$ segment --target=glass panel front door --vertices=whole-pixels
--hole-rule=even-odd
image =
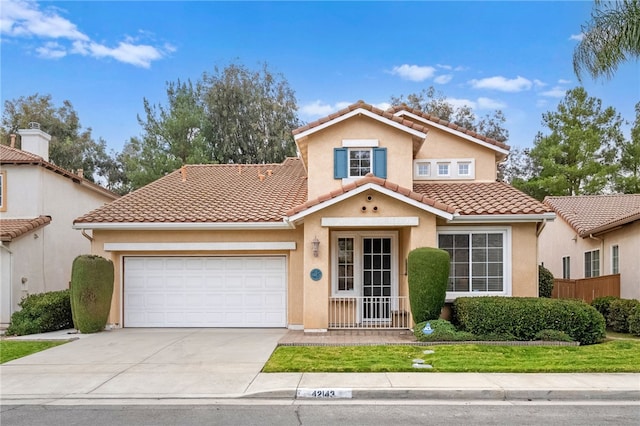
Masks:
[[[391,277],[392,269],[392,247],[391,238],[386,237],[380,238],[367,238],[362,239],[363,266],[362,271],[362,286],[363,304],[362,308],[363,320],[368,321],[385,321],[390,320],[391,302],[391,291],[392,281]]]

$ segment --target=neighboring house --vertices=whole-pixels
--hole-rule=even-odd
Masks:
[[[384,111],[361,102],[293,131],[300,157],[287,159],[281,164],[245,165],[189,165],[105,206],[76,219],[74,227],[93,232],[92,252],[112,259],[117,269],[110,322],[126,327],[285,327],[315,331],[348,327],[410,327],[406,257],[412,249],[428,246],[443,248],[452,254],[451,275],[447,298],[478,295],[537,296],[537,235],[543,223],[556,217],[547,206],[504,183],[497,182],[497,165],[508,156],[509,146],[406,107]]]
[[[576,279],[594,277],[613,274],[620,274],[620,297],[640,299],[640,194],[616,195],[556,196],[545,198],[544,202],[555,211],[559,219],[547,225],[540,235],[539,252],[539,259],[553,274],[555,278]]]
[[[0,283],[0,327],[5,328],[10,321],[11,314],[18,309],[18,304],[24,296],[31,294],[68,288],[73,259],[78,255],[90,252],[91,246],[89,240],[72,227],[73,220],[79,215],[91,209],[97,208],[117,198],[117,195],[71,172],[56,166],[48,161],[50,135],[38,129],[19,130],[22,149],[0,145]]]

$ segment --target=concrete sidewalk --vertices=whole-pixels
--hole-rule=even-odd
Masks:
[[[211,399],[250,398],[275,399],[395,399],[515,401],[519,400],[562,401],[577,400],[640,401],[640,374],[632,373],[602,374],[558,374],[438,373],[427,371],[404,373],[260,373],[262,367],[279,341],[286,341],[287,330],[269,329],[256,330],[236,329],[118,329],[91,335],[70,335],[65,332],[30,337],[31,339],[80,338],[67,344],[0,365],[0,404],[54,403],[61,404],[82,401],[86,403],[146,403],[150,400],[205,401]]]

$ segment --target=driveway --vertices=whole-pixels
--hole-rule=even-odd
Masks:
[[[242,395],[252,383],[276,346],[279,339],[286,334],[287,329],[117,329],[91,335],[57,347],[0,365],[0,394],[5,405],[14,399],[99,398],[125,398],[229,397]]]

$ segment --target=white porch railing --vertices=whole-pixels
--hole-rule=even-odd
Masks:
[[[352,297],[333,297],[329,299],[329,329],[410,329],[410,313],[408,297],[404,296],[388,297],[379,297],[356,296]]]

